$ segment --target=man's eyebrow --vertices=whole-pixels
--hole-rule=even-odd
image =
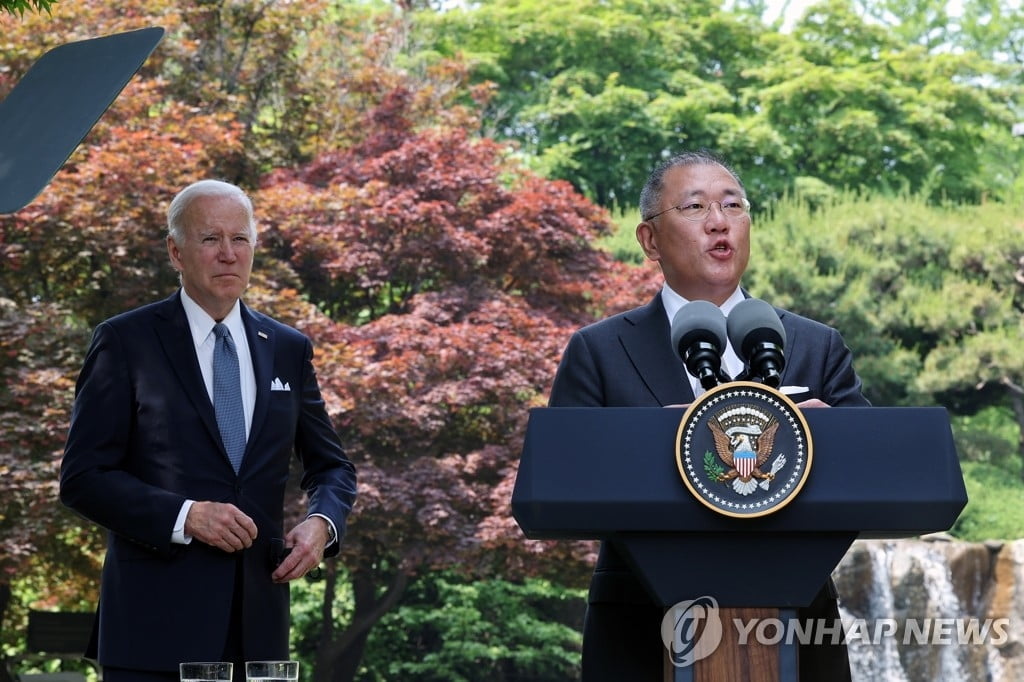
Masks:
[[[695,189],[682,192],[678,195],[680,200],[692,197],[704,197],[712,193],[710,191],[702,189]],[[722,195],[727,196],[745,196],[742,190],[737,188],[735,189],[730,188],[722,191]]]

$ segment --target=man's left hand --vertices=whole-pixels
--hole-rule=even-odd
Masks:
[[[327,522],[323,517],[311,516],[294,528],[284,539],[285,546],[291,548],[290,552],[272,574],[272,579],[277,583],[288,582],[303,577],[308,573],[319,566],[328,538],[328,531]]]

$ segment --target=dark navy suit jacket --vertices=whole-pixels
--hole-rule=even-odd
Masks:
[[[242,306],[241,313],[252,357],[257,389],[252,425],[243,462],[236,476],[222,444],[212,404],[205,388],[180,294],[107,320],[97,327],[76,387],[76,398],[60,476],[60,497],[65,504],[109,531],[97,621],[98,659],[102,665],[133,669],[176,670],[181,661],[221,660],[237,573],[243,579],[244,654],[248,660],[288,657],[289,587],[271,582],[271,539],[284,537],[283,507],[291,457],[297,454],[302,466],[301,486],[308,494],[309,511],[330,517],[341,536],[355,498],[355,472],[328,417],[313,368],[311,340],[294,329]],[[184,545],[171,543],[171,531],[185,498],[233,503],[254,520],[259,533],[253,545],[238,557],[197,541]],[[290,390],[270,390],[276,379]],[[328,547],[328,554],[337,554],[338,544]]]

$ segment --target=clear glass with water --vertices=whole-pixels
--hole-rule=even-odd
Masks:
[[[246,663],[246,682],[298,682],[299,661],[251,661]]]
[[[180,664],[180,682],[230,682],[233,674],[233,664],[229,662],[185,662]]]

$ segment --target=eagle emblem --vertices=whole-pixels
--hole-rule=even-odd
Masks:
[[[773,416],[748,406],[728,408],[707,421],[708,427],[712,433],[717,455],[727,468],[716,476],[716,481],[723,482],[731,481],[732,488],[740,495],[750,495],[759,486],[764,490],[768,490],[770,483],[786,461],[785,456],[781,454],[774,459],[768,472],[761,471],[771,456],[774,442],[779,423]]]
[[[753,518],[773,513],[789,504],[802,488],[811,468],[813,449],[809,430],[801,412],[789,398],[772,387],[745,381],[733,381],[710,389],[697,398],[687,409],[677,429],[675,448],[676,465],[684,485],[699,502],[717,513],[736,518]]]

